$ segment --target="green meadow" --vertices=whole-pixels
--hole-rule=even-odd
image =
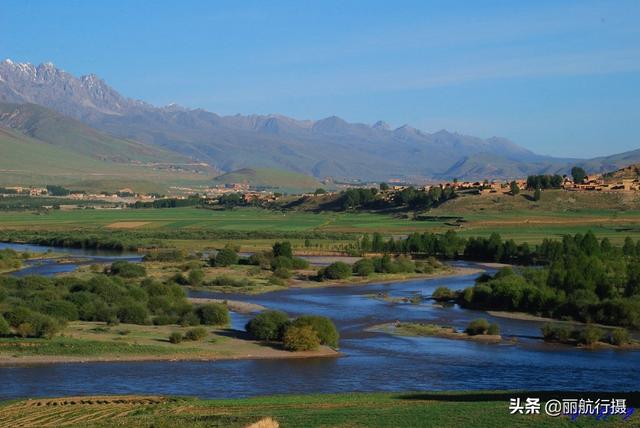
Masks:
[[[8,402],[0,406],[0,426],[37,426],[41,423],[51,426],[90,427],[126,426],[131,427],[246,427],[251,426],[268,428],[283,427],[434,427],[442,428],[474,427],[489,428],[518,427],[637,427],[638,415],[633,415],[625,422],[620,416],[603,420],[581,417],[572,422],[568,417],[551,417],[544,414],[510,414],[508,407],[510,398],[524,395],[513,392],[488,392],[360,393],[270,396],[244,399],[207,400],[137,396],[76,397]],[[559,396],[552,393],[529,393],[524,396],[542,397],[541,401]],[[259,421],[263,424],[251,425]]]
[[[503,238],[537,243],[546,238],[585,232],[591,230],[599,237],[607,237],[614,242],[621,242],[627,235],[640,239],[640,210],[614,210],[585,208],[574,211],[515,210],[460,211],[456,212],[446,211],[445,206],[420,216],[421,220],[414,220],[412,215],[371,213],[282,211],[253,208],[238,208],[230,210],[213,210],[197,208],[145,209],[114,209],[54,210],[46,212],[0,212],[0,230],[19,229],[57,231],[84,229],[125,230],[170,230],[181,229],[211,231],[274,232],[335,232],[368,233],[379,232],[385,235],[402,235],[413,232],[454,230],[464,236],[486,236],[494,232],[500,233]]]

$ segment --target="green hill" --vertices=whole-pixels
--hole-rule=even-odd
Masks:
[[[247,184],[253,189],[260,189],[271,190],[288,193],[296,193],[313,191],[318,188],[325,186],[314,178],[303,174],[274,169],[262,168],[250,169],[252,168],[244,168],[218,176],[214,180],[214,184]]]
[[[187,169],[179,170],[149,164],[126,162],[117,162],[111,159],[88,155],[85,150],[76,150],[73,146],[69,148],[29,137],[14,130],[0,127],[0,186],[19,185],[35,185],[58,184],[91,191],[104,190],[116,190],[123,187],[130,187],[137,191],[165,191],[171,185],[185,185],[197,183],[203,184],[210,176]]]
[[[179,163],[188,163],[192,162],[189,158],[152,146],[133,141],[118,139],[107,134],[89,127],[78,121],[60,114],[54,111],[35,104],[20,104],[0,103],[0,127],[8,128],[56,147],[71,150],[77,153],[101,160],[121,163],[134,162]]]

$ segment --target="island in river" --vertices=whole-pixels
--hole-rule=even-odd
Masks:
[[[61,335],[49,339],[41,338],[5,338],[0,341],[0,365],[64,363],[80,362],[139,361],[206,361],[236,359],[338,357],[340,353],[324,345],[313,351],[291,352],[283,349],[280,343],[251,340],[245,332],[228,328],[206,326],[206,335],[202,340],[171,343],[168,338],[174,331],[184,334],[191,328],[172,325],[157,326],[153,325],[119,324],[110,326],[104,323],[76,321],[69,323]]]

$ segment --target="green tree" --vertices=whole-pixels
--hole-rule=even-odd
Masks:
[[[480,335],[485,334],[488,332],[490,325],[486,319],[480,318],[474,320],[470,322],[466,330],[467,334],[472,335]]]
[[[580,167],[576,166],[575,166],[571,169],[571,173],[574,183],[578,184],[583,183],[586,177],[586,173],[584,169]]]
[[[515,196],[515,195],[519,194],[520,190],[516,181],[512,181],[510,184],[510,193]]]
[[[300,351],[309,351],[319,349],[320,341],[316,332],[311,326],[299,326],[301,327],[293,326],[288,327],[285,332],[283,338],[283,344],[286,349],[293,352]]]
[[[321,344],[335,348],[338,346],[339,338],[339,334],[333,322],[328,317],[312,315],[305,315],[297,318],[292,324],[294,326],[311,326],[317,334]]]
[[[217,303],[213,303],[209,304],[203,305],[196,308],[196,313],[201,323],[205,325],[216,325],[221,326],[226,325],[230,322],[229,312],[227,306],[223,304]]]
[[[335,262],[322,269],[322,277],[325,279],[346,279],[350,277],[352,273],[352,268],[349,264],[342,262]]]
[[[379,185],[379,189],[382,191],[386,191],[389,190],[389,185],[385,182],[381,182]]]
[[[219,250],[215,256],[210,258],[210,264],[217,267],[224,267],[232,265],[237,264],[239,260],[239,257],[236,249],[229,245],[226,245],[223,249]]]
[[[266,310],[257,315],[246,324],[245,329],[255,339],[268,341],[281,340],[285,329],[290,323],[288,315],[282,311],[270,310]]]
[[[273,245],[272,249],[274,257],[281,257],[292,258],[293,256],[292,244],[288,241],[283,242],[277,242]]]
[[[190,285],[197,286],[201,285],[204,279],[205,274],[204,273],[201,269],[193,269],[189,272],[188,276],[188,280]]]

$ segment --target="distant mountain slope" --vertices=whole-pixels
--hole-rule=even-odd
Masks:
[[[148,147],[140,143],[118,140],[91,129],[80,123],[38,106],[0,104],[0,185],[34,185],[57,184],[70,185],[77,189],[96,190],[116,190],[122,187],[130,187],[140,191],[166,191],[169,185],[206,184],[215,171],[203,167],[187,164],[188,159],[153,147]]]
[[[200,109],[191,110],[178,106],[155,107],[144,102],[124,97],[95,75],[76,77],[48,63],[37,66],[5,60],[0,63],[0,101],[15,103],[33,103],[47,107],[121,139],[141,142],[208,163],[222,171],[231,171],[243,168],[267,168],[288,170],[323,178],[329,176],[341,179],[382,180],[411,177],[424,178],[511,178],[533,173],[568,172],[573,164],[580,163],[589,171],[606,171],[640,158],[637,153],[587,160],[559,159],[538,155],[503,138],[494,137],[486,139],[445,131],[426,133],[406,125],[393,130],[381,120],[372,125],[348,122],[334,116],[319,120],[298,120],[279,115],[222,116]]]
[[[263,188],[277,191],[292,192],[309,192],[325,186],[312,177],[297,173],[279,170],[263,168],[254,169],[248,168],[241,169],[218,176],[213,181],[214,184],[246,184],[254,188]]]
[[[36,139],[95,158],[117,162],[129,162],[133,161],[144,162],[173,163],[194,163],[191,159],[159,148],[154,146],[142,144],[138,142],[122,140],[91,128],[76,120],[62,115],[54,111],[35,104],[20,104],[0,103],[0,127],[11,128]]]
[[[145,142],[206,162],[226,171],[249,167],[284,169],[320,177],[331,176],[350,179],[387,179],[392,177],[419,176],[430,177],[444,172],[465,156],[485,153],[515,162],[545,159],[504,139],[496,138],[484,139],[442,131],[430,135],[406,125],[393,130],[381,121],[373,125],[349,123],[335,116],[316,121],[291,119],[280,115],[221,116],[202,110],[190,110],[174,105],[160,108],[121,96],[95,75],[76,77],[57,68],[50,63],[35,66],[6,60],[0,63],[0,99],[9,102],[34,103],[48,107],[120,138]]]

